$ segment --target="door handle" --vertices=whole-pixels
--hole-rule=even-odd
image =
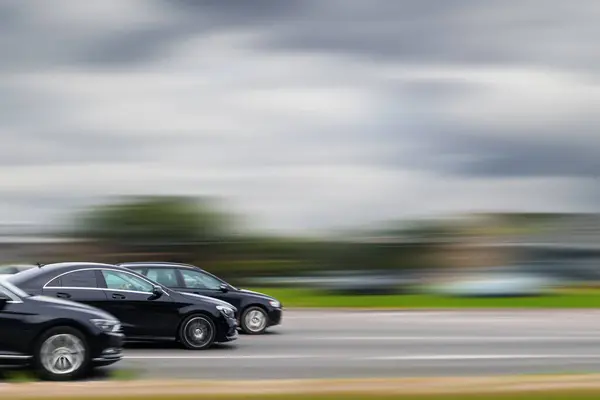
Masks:
[[[112,293],[112,297],[113,299],[117,299],[121,300],[126,298],[126,296],[121,294],[115,294],[117,293],[113,294]]]
[[[56,295],[57,297],[62,298],[71,298],[71,295],[67,293],[62,292],[58,292]]]

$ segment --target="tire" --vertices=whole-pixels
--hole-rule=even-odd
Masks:
[[[179,342],[186,348],[192,350],[202,350],[210,348],[213,344],[215,340],[217,332],[215,324],[210,317],[200,314],[194,314],[184,319],[180,326],[178,337]]]
[[[264,333],[268,326],[268,317],[266,312],[263,308],[256,306],[252,306],[244,310],[240,319],[240,326],[243,332],[247,334],[254,335],[258,335]]]
[[[66,326],[52,328],[42,334],[37,342],[34,353],[34,367],[37,374],[42,380],[61,381],[65,381],[74,380],[85,377],[89,372],[91,363],[91,358],[90,349],[86,338],[79,330]]]

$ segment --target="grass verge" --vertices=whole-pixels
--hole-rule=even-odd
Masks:
[[[16,384],[0,387],[0,397],[12,400],[39,399],[92,399],[131,400],[138,399],[153,400],[232,399],[280,400],[287,399],[307,400],[316,399],[326,400],[409,399],[435,400],[442,399],[532,399],[579,400],[600,398],[600,377],[596,375],[546,376],[481,377],[477,378],[429,378],[330,380],[228,381],[149,381],[127,382],[48,383]]]
[[[532,297],[490,298],[464,298],[439,296],[422,294],[411,295],[330,295],[322,292],[306,289],[284,288],[253,288],[252,290],[268,294],[278,299],[287,308],[424,308],[559,308],[600,308],[600,289],[578,290],[567,291],[569,290],[558,291],[554,294]]]
[[[318,395],[266,395],[257,396],[237,395],[233,396],[229,395],[222,396],[198,395],[141,396],[124,397],[120,396],[100,397],[93,395],[78,397],[69,397],[69,399],[78,400],[96,399],[117,400],[202,400],[206,399],[225,400],[369,400],[373,399],[384,400],[510,400],[597,400],[600,395],[600,391],[571,391],[562,393],[558,393],[551,391],[546,392],[526,393],[494,394],[471,394],[465,395],[461,394],[437,395],[404,395],[400,394],[392,395],[364,395],[342,394]],[[19,397],[13,399],[15,400],[25,400],[42,399],[45,397],[41,396],[39,397]]]

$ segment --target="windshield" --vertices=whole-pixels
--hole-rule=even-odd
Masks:
[[[30,295],[25,292],[8,281],[8,277],[3,277],[1,278],[0,279],[0,286],[7,290],[18,297],[23,298],[30,297]]]
[[[210,277],[219,282],[222,284],[226,285],[230,287],[234,290],[238,290],[237,288],[224,280],[212,274],[205,270],[201,270],[202,273],[209,277]]]

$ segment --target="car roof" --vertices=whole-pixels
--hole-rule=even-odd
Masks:
[[[202,269],[190,264],[171,262],[165,262],[149,261],[147,262],[128,262],[116,264],[116,265],[124,267],[142,266],[173,267],[191,269]]]
[[[82,268],[104,268],[124,270],[127,269],[113,264],[90,262],[83,261],[81,262],[66,262],[54,263],[42,265],[19,272],[11,276],[10,282],[18,285],[22,283],[35,281],[53,275],[69,272],[70,270],[74,270]]]
[[[38,268],[46,271],[51,270],[67,270],[73,268],[81,267],[83,266],[91,268],[109,268],[118,267],[117,265],[105,263],[89,262],[83,261],[81,262],[67,262],[53,263],[41,265]]]

